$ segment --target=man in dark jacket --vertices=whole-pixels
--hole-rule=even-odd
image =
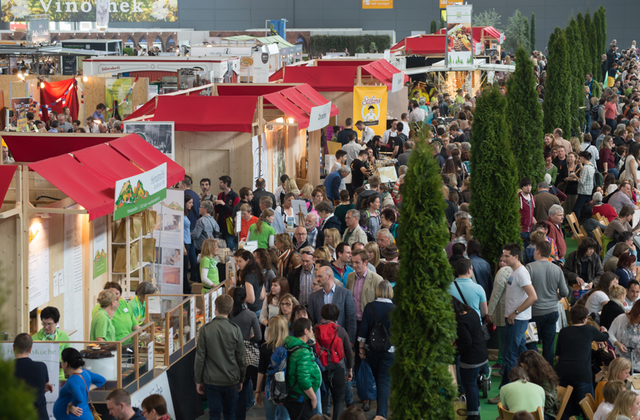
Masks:
[[[488,262],[481,258],[481,250],[482,250],[480,242],[476,239],[472,239],[468,242],[467,249],[467,255],[472,263],[474,276],[477,284],[483,287],[484,290],[487,297],[491,297],[493,286],[493,278],[490,266]]]
[[[275,203],[276,203],[275,195],[265,189],[266,185],[266,182],[264,178],[257,178],[255,185],[256,189],[253,193],[253,198],[251,202],[252,210],[254,216],[259,217],[261,213],[260,206],[260,199],[265,196],[271,197],[272,201],[272,208],[274,211],[276,207]]]
[[[328,202],[323,201],[314,207],[317,213],[322,220],[321,227],[320,225],[319,231],[323,232],[327,229],[334,228],[340,231],[341,226],[341,222],[339,218],[333,214],[331,206]],[[338,246],[335,243],[334,246]]]
[[[309,297],[313,291],[313,283],[315,275],[314,270],[314,263],[313,248],[309,247],[306,247],[301,250],[301,256],[300,256],[302,263],[299,267],[290,271],[287,277],[291,294],[297,299],[300,304],[306,306],[308,305]]]
[[[109,412],[116,420],[144,420],[145,418],[141,413],[140,409],[131,406],[131,400],[129,392],[124,389],[120,388],[111,392],[107,397],[106,405]]]
[[[232,190],[231,185],[232,180],[229,176],[225,175],[219,178],[219,188],[223,191],[219,193],[217,200],[214,201],[215,206],[215,210],[218,216],[217,221],[222,233],[222,237],[226,240],[227,244],[230,249],[235,249],[235,237],[233,231],[233,220],[234,216],[233,211],[234,207],[239,203],[240,198],[236,192]],[[231,218],[232,233],[229,232],[227,226],[226,218]]]

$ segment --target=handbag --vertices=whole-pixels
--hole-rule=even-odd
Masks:
[[[485,341],[488,341],[490,338],[490,332],[491,332],[495,329],[495,325],[491,324],[493,328],[490,330],[487,323],[483,323],[485,324],[481,324],[481,328]],[[454,281],[454,284],[460,295],[464,304],[468,306],[469,306],[465,299],[463,294],[456,281]]]
[[[360,363],[360,367],[356,373],[357,393],[361,401],[367,400],[371,401],[375,401],[377,398],[377,385],[370,366],[366,360],[367,359],[362,359]]]
[[[246,358],[247,366],[253,366],[257,368],[259,363],[260,356],[258,347],[257,347],[249,340],[244,340],[245,347],[246,353]]]
[[[102,418],[98,413],[93,404],[91,399],[89,389],[83,376],[77,373],[73,375],[75,375],[79,376],[82,380],[85,385],[86,391],[87,389],[88,403],[89,407],[94,420],[102,420]]]
[[[467,406],[466,397],[463,395],[453,401],[453,405],[455,417],[453,418],[456,420],[463,420],[467,419]]]

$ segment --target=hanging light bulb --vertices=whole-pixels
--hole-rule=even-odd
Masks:
[[[83,82],[87,82],[88,81],[88,77],[87,76],[83,76]]]
[[[45,83],[43,82],[40,83],[40,88],[43,89],[45,88]]]

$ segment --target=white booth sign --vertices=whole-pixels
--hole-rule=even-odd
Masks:
[[[331,101],[323,105],[316,106],[311,109],[309,126],[308,129],[309,132],[314,131],[321,129],[325,127],[329,124],[331,108]]]

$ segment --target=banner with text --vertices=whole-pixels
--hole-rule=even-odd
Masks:
[[[472,25],[472,5],[450,5],[446,7],[447,13],[447,30],[446,65],[454,68],[471,66],[473,63],[473,48]]]
[[[331,109],[331,101],[323,105],[316,106],[311,109],[309,126],[308,129],[309,132],[314,131],[321,129],[325,127],[329,124]]]
[[[104,2],[76,0],[37,0],[1,0],[3,22],[12,22],[18,20],[24,20],[31,15],[48,15],[51,22],[70,22],[103,21],[102,17],[106,11],[102,10],[96,11]],[[108,21],[115,22],[176,22],[178,18],[178,0],[132,0],[130,1],[108,1]]]
[[[386,129],[387,117],[387,86],[365,86],[363,87],[354,87],[353,98],[353,118],[354,122],[360,120],[367,126],[372,128],[376,135],[382,136]]]
[[[362,0],[362,8],[365,9],[393,9],[393,0]]]
[[[164,163],[147,172],[117,181],[115,188],[116,193],[115,202],[114,220],[118,220],[125,217],[139,212],[165,199],[166,197],[167,165]]]

